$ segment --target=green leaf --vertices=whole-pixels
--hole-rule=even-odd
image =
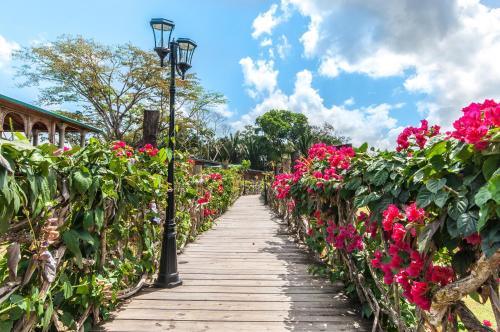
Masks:
[[[463,213],[458,217],[457,222],[457,226],[458,230],[463,237],[468,236],[477,232],[477,218],[470,210],[469,212]]]
[[[73,187],[81,194],[84,194],[90,187],[92,183],[92,179],[88,173],[84,173],[80,171],[76,171],[78,172],[73,173],[72,180]]]
[[[480,233],[481,239],[481,248],[486,257],[491,257],[496,251],[500,249],[500,223],[496,222],[497,223],[489,223],[488,227],[485,227]]]
[[[445,186],[447,180],[444,178],[440,178],[442,179],[431,179],[426,183],[426,187],[430,192],[435,193],[436,193],[440,190]]]
[[[498,168],[498,166],[500,163],[500,155],[496,154],[489,157],[485,160],[482,166],[482,171],[485,179],[488,181]]]
[[[79,234],[74,230],[69,230],[65,232],[64,232],[62,236],[62,238],[67,247],[75,257],[77,262],[77,264],[81,269],[82,265],[82,255],[79,244]]]
[[[488,184],[488,189],[490,192],[492,197],[498,205],[499,203],[500,205],[500,174],[495,175],[489,179]]]
[[[377,172],[371,180],[373,181],[371,181],[374,185],[379,186],[383,185],[386,181],[389,175],[389,173],[384,169],[382,169]]]
[[[459,197],[451,203],[448,207],[448,215],[455,220],[457,220],[461,214],[463,214],[467,209],[468,205],[468,201],[466,197]]]
[[[356,149],[356,152],[361,153],[365,153],[367,151],[368,147],[368,143],[366,142],[364,143],[360,146],[360,147]]]
[[[344,188],[348,190],[356,190],[360,185],[362,181],[360,177],[354,177],[345,183]]]
[[[489,210],[490,210],[488,205],[482,205],[479,212],[479,217],[477,225],[477,231],[479,232],[485,227],[487,222],[489,219]]]
[[[85,211],[84,214],[83,221],[83,225],[85,229],[90,229],[94,224],[94,213],[93,215],[92,211]]]
[[[491,199],[492,197],[491,193],[488,189],[488,186],[486,185],[482,187],[481,187],[474,197],[476,205],[480,207],[487,203],[487,201]]]
[[[449,192],[445,190],[441,190],[437,192],[434,198],[434,202],[439,208],[443,208],[445,205],[447,201],[449,196]]]
[[[426,150],[425,154],[428,159],[432,158],[433,156],[440,155],[444,154],[446,152],[447,148],[448,141],[440,141],[432,146]]]
[[[104,224],[104,211],[101,206],[94,209],[94,221],[99,231],[102,228]]]
[[[421,253],[425,253],[428,249],[433,237],[436,232],[440,227],[442,223],[442,222],[437,221],[427,224],[423,230],[420,234],[418,238],[418,251]]]
[[[65,299],[66,299],[70,298],[73,294],[73,290],[72,285],[68,282],[70,281],[65,281],[62,285],[63,294]]]
[[[421,189],[418,193],[416,199],[416,203],[419,208],[424,208],[430,204],[433,201],[434,195],[433,193],[426,189]]]

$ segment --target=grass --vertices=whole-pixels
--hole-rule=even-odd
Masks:
[[[493,324],[492,329],[497,330],[498,327],[497,327],[495,323],[495,319],[489,299],[485,304],[481,304],[477,302],[473,299],[471,297],[467,296],[464,300],[464,301],[467,306],[477,317],[482,323],[484,319],[485,320],[488,320]]]

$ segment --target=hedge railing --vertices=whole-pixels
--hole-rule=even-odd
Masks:
[[[168,151],[147,146],[136,151],[121,141],[109,146],[92,139],[86,148],[62,151],[49,144],[34,148],[26,141],[2,141],[0,148],[0,331],[65,330],[88,330],[90,326],[106,318],[119,301],[135,293],[154,276],[158,262],[168,185],[166,181]],[[214,219],[231,205],[240,193],[241,176],[237,170],[221,170],[216,173],[202,173],[193,175],[193,166],[179,154],[176,161],[176,200],[178,243],[180,248],[202,231],[210,227]]]
[[[499,277],[500,257],[500,159],[499,150],[500,106],[491,100],[481,104],[473,104],[463,110],[464,115],[454,123],[454,131],[442,135],[438,126],[430,127],[423,120],[421,127],[407,127],[398,138],[398,151],[369,151],[366,144],[357,149],[346,147],[339,148],[318,144],[311,148],[308,155],[296,164],[294,174],[278,174],[271,190],[270,204],[322,260],[328,264],[333,275],[346,281],[349,287],[363,303],[362,312],[374,320],[373,330],[406,331],[456,331],[463,328],[472,331],[493,331],[491,321],[479,321],[463,301],[468,295],[482,304],[489,300],[498,327],[500,323]]]

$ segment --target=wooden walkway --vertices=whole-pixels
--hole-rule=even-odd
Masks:
[[[305,251],[297,246],[287,235],[284,227],[259,200],[259,195],[241,197],[230,210],[219,219],[215,228],[202,235],[179,256],[179,272],[184,284],[174,289],[146,289],[122,306],[114,315],[112,320],[97,328],[96,331],[259,331],[367,331],[371,330],[368,322],[360,318],[359,311],[341,292],[342,286],[309,275],[307,271],[310,262]]]

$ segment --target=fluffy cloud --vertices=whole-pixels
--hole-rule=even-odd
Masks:
[[[245,85],[246,85],[250,88],[246,91],[254,98],[265,93],[272,93],[276,88],[278,71],[274,69],[274,62],[271,60],[267,61],[263,60],[254,61],[249,57],[245,57],[239,61],[243,71]]]
[[[289,96],[274,85],[273,89],[267,90],[267,94],[261,97],[259,103],[248,113],[242,116],[239,120],[232,123],[234,129],[242,129],[245,125],[252,124],[257,117],[272,109],[285,109],[304,114],[309,118],[310,124],[321,125],[326,122],[331,123],[335,128],[338,134],[350,137],[353,144],[360,144],[367,141],[381,148],[386,148],[394,146],[395,138],[388,136],[386,132],[396,128],[397,120],[390,115],[391,111],[401,106],[399,105],[380,104],[362,108],[352,108],[355,100],[349,99],[340,105],[326,106],[318,91],[313,86],[313,74],[306,69],[297,73],[293,92]],[[254,65],[245,67],[242,63],[243,71],[253,77],[260,69]],[[276,73],[272,61],[267,70]],[[252,89],[257,89],[258,80],[254,80]],[[249,73],[249,69],[255,72]],[[247,84],[252,81],[248,79]],[[245,62],[253,61],[250,59]]]
[[[404,87],[407,91],[428,94],[428,102],[419,105],[428,117],[445,125],[458,115],[460,107],[471,101],[500,97],[500,68],[497,64],[500,50],[500,9],[489,8],[476,0],[375,0],[371,1],[357,0],[282,0],[282,6],[288,6],[309,19],[309,26],[300,39],[306,57],[320,59],[319,73],[328,77],[335,77],[342,73],[353,73],[364,74],[374,78],[399,76],[404,79]]]
[[[1,35],[0,36],[0,68],[5,67],[10,63],[12,54],[15,50],[19,49],[19,45],[17,43],[8,41],[8,40]]]
[[[278,8],[278,4],[272,4],[268,11],[259,14],[254,20],[252,25],[253,29],[252,36],[255,39],[264,34],[271,35],[274,28],[276,26],[281,22],[280,16],[275,16]]]

